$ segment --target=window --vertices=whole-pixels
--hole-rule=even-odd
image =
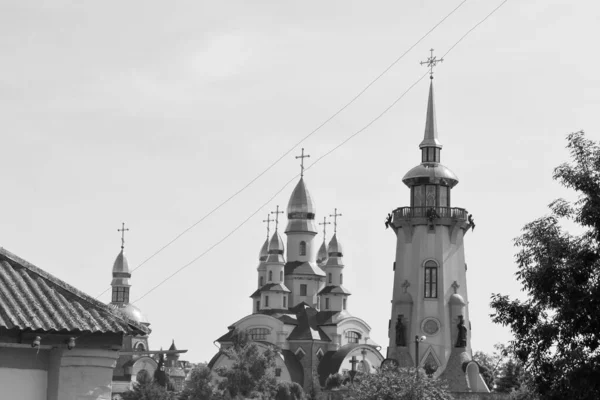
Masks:
[[[117,302],[128,303],[129,301],[129,288],[125,287],[115,287],[114,289],[113,287],[112,298],[112,302]]]
[[[267,337],[269,333],[270,332],[268,328],[252,328],[247,331],[249,335],[251,340],[266,340]]]
[[[263,277],[261,276],[259,280],[259,287],[262,287],[263,285]]]
[[[307,285],[305,284],[300,284],[300,296],[307,296]]]
[[[272,271],[269,271],[269,276],[268,274],[269,278],[268,281],[272,281]]]
[[[258,312],[260,309],[260,301],[256,301],[256,311]]]
[[[425,206],[428,207],[435,207],[436,205],[436,186],[434,185],[426,185],[426,202]]]
[[[328,283],[332,284],[330,283],[332,283],[332,275],[330,272],[328,275]]]
[[[283,298],[283,308],[286,308],[287,306],[287,298],[285,295]]]
[[[347,299],[343,299],[343,310],[346,310],[347,304]]]
[[[145,347],[143,343],[141,342],[137,342],[139,343],[135,346],[135,350],[138,351],[145,351]]]
[[[325,309],[328,310],[329,308],[329,300],[331,299],[327,298],[325,300]]]
[[[280,277],[279,278],[282,283],[283,280],[283,271],[280,271]]]
[[[424,283],[425,287],[424,288],[424,298],[437,298],[437,275],[438,267],[436,262],[432,261],[428,261],[425,263],[424,274],[425,272]]]
[[[340,274],[340,285],[344,284],[343,283],[343,274]]]
[[[414,186],[412,189],[412,206],[415,207],[420,207],[425,206],[424,201],[424,185],[419,185],[421,186]]]
[[[321,301],[320,302],[320,297],[317,297],[317,307],[315,308],[320,309],[320,305]]]
[[[306,243],[305,241],[301,241],[299,247],[299,255],[304,256],[306,255]]]
[[[276,377],[280,377],[281,375],[281,370],[282,372],[281,368],[276,368],[275,371],[275,375]]]
[[[442,207],[448,207],[450,206],[449,201],[449,188],[446,186],[440,186],[439,189],[439,206]]]
[[[348,338],[348,343],[359,343],[359,341],[361,337],[360,333],[359,333],[355,331],[348,331],[346,334],[347,340]]]
[[[269,307],[269,296],[265,296],[265,307]]]

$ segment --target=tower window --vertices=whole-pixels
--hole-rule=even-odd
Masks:
[[[329,300],[331,299],[327,298],[325,300],[325,309],[328,310],[329,308]]]
[[[287,298],[285,295],[283,298],[283,308],[287,308]]]
[[[265,307],[269,307],[269,296],[265,296]]]
[[[348,343],[359,343],[359,341],[361,337],[360,333],[359,333],[355,331],[350,331],[348,332],[347,332],[346,336],[348,340]]]
[[[301,256],[305,256],[306,254],[306,243],[305,241],[301,241],[299,245],[299,253]]]
[[[317,309],[320,309],[320,305],[321,301],[320,299],[322,298],[318,297],[317,298]]]
[[[332,283],[332,275],[330,272],[328,275],[328,283],[332,284],[330,283]]]
[[[269,272],[268,279],[269,277],[268,281],[272,281],[272,271],[269,271]]]
[[[343,283],[343,274],[340,274],[340,285],[344,284]]]
[[[262,287],[263,285],[263,277],[261,276],[259,280],[259,287]]]
[[[436,186],[434,185],[426,185],[426,202],[425,206],[428,207],[435,207],[436,205]]]
[[[280,279],[279,277],[280,281],[283,281],[283,271],[280,271]]]
[[[438,268],[437,264],[433,261],[428,261],[425,263],[424,274],[425,272],[424,281],[424,298],[437,298],[437,276]]]
[[[256,301],[256,312],[260,311],[260,301]]]
[[[307,285],[305,284],[300,284],[300,296],[306,296],[307,294]]]
[[[439,190],[439,206],[442,207],[448,207],[450,206],[449,201],[449,188],[446,186],[440,186],[438,190]]]
[[[347,299],[343,299],[343,310],[346,310],[347,306]]]
[[[266,340],[267,337],[270,332],[268,328],[253,328],[246,331],[249,335],[251,340]]]
[[[114,289],[113,287],[112,298],[112,302],[117,302],[128,303],[129,301],[129,288],[125,287],[115,287]]]

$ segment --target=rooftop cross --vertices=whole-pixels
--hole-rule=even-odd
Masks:
[[[269,239],[270,235],[270,224],[273,220],[270,219],[270,214],[268,214],[267,219],[262,221],[267,223],[267,239]]]
[[[323,225],[323,230],[324,240],[325,242],[326,232],[326,225],[331,224],[331,222],[327,222],[326,219],[326,217],[323,217],[324,222],[323,223],[319,223],[319,225]]]
[[[444,58],[439,59],[435,56],[433,54],[434,49],[430,49],[431,55],[426,61],[423,61],[419,63],[422,65],[426,64],[430,69],[430,79],[433,79],[433,69],[439,62],[443,62]]]
[[[276,210],[277,211],[272,211],[271,214],[275,214],[275,218],[276,226],[275,230],[277,231],[278,229],[278,218],[279,214],[283,214],[284,213],[283,211],[279,211],[279,205],[277,205]]]
[[[121,249],[124,249],[125,237],[125,231],[129,231],[129,228],[125,228],[125,224],[126,223],[122,222],[122,226],[121,229],[118,229],[119,232],[121,232],[121,239],[122,243],[121,245]]]
[[[301,160],[301,177],[303,177],[304,169],[304,158],[308,158],[311,156],[309,155],[304,155],[304,148],[302,148],[302,151],[301,156],[297,156],[295,157],[296,159],[300,158]]]
[[[342,216],[342,214],[338,214],[337,212],[337,208],[334,209],[334,214],[329,216],[334,218],[334,234],[337,233],[337,218],[338,216]]]

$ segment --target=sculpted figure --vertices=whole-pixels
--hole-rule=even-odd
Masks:
[[[466,347],[467,341],[467,329],[465,326],[464,321],[464,317],[461,315],[459,315],[459,322],[457,326],[458,330],[457,342],[455,347],[462,348]]]
[[[397,319],[396,328],[396,345],[399,346],[406,346],[405,332],[405,328],[402,321],[403,315],[398,315]]]

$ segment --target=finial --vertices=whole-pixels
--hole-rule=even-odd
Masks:
[[[323,217],[323,223],[319,223],[319,225],[323,225],[323,229],[324,241],[325,243],[326,237],[326,225],[331,224],[331,222],[327,222],[326,219],[326,217]]]
[[[337,218],[338,216],[342,216],[342,214],[338,214],[337,212],[337,208],[334,209],[334,214],[329,216],[334,218],[334,234],[337,233]]]
[[[304,158],[308,158],[311,156],[309,155],[304,155],[304,148],[302,148],[302,151],[300,156],[296,156],[295,158],[297,159],[300,158],[301,160],[301,177],[303,177],[304,169],[304,164],[303,166],[304,160]]]
[[[434,49],[430,49],[431,55],[426,61],[423,61],[419,63],[422,65],[426,64],[430,69],[430,79],[433,79],[433,69],[437,64],[439,62],[443,62],[444,58],[439,59],[435,56],[433,54]]]
[[[122,251],[124,248],[125,238],[124,240],[125,231],[129,231],[129,228],[125,228],[125,224],[126,223],[122,222],[122,228],[117,230],[117,231],[121,232],[121,240],[122,242],[121,247]]]
[[[407,280],[405,280],[403,284],[401,286],[403,287],[404,291],[404,293],[407,293],[407,290],[410,285],[410,282]]]
[[[454,294],[457,294],[457,291],[460,286],[461,285],[456,282],[458,281],[454,281],[452,285],[450,286],[453,288],[454,292]]]
[[[267,223],[267,240],[269,239],[270,235],[270,222],[274,221],[270,219],[270,214],[268,214],[267,219],[262,221]]]
[[[275,230],[277,233],[278,229],[278,218],[279,214],[283,214],[284,213],[283,211],[279,211],[279,205],[277,205],[276,210],[277,211],[272,211],[271,214],[275,214],[275,218],[276,226]]]

